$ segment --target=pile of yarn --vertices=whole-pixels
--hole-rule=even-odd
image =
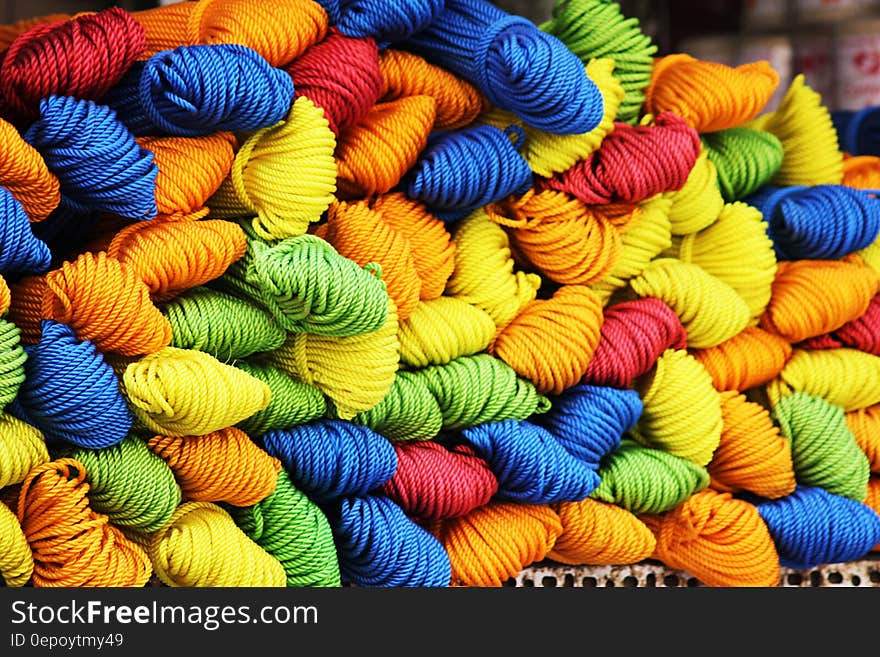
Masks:
[[[847,153],[821,97],[798,75],[775,110],[765,108],[781,80],[767,61],[731,67],[676,53],[663,56],[634,19],[608,0],[559,0],[548,23],[537,25],[483,0],[404,0],[388,3],[295,0],[200,0],[129,13],[119,9],[41,17],[4,27],[0,68],[0,197],[5,208],[0,246],[0,576],[7,586],[173,586],[410,587],[501,586],[532,564],[621,565],[651,560],[686,571],[708,586],[777,586],[784,570],[864,559],[880,545],[880,156]]]

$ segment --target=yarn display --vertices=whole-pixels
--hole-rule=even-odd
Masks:
[[[833,115],[802,75],[778,90],[782,78],[766,60],[728,67],[680,52],[661,56],[648,35],[612,0],[557,0],[550,20],[539,26],[486,0],[412,0],[390,3],[317,0],[200,0],[129,12],[120,8],[38,18],[0,28],[0,196],[5,230],[0,230],[0,585],[15,587],[501,587],[533,565],[624,566],[653,560],[713,587],[776,587],[785,571],[862,560],[880,547],[880,155],[870,152],[869,115]]]

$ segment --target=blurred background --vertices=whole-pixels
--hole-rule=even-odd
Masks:
[[[676,52],[686,52],[696,57],[732,65],[759,60],[768,60],[781,76],[779,90],[767,109],[778,103],[793,75],[803,73],[808,84],[818,92],[830,110],[855,110],[880,103],[880,0],[619,0],[624,16],[638,18],[642,30],[654,40],[660,55]],[[114,3],[91,0],[0,0],[0,21],[9,22],[44,14],[95,10],[115,4],[131,11],[170,3],[163,0],[120,0]],[[555,0],[493,0],[501,9],[524,16],[538,24],[550,18]]]

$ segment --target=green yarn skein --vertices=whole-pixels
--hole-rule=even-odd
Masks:
[[[550,407],[549,399],[538,392],[533,383],[521,377],[507,364],[494,356],[484,353],[459,357],[443,365],[435,365],[412,371],[417,377],[423,380],[439,405],[443,420],[443,430],[455,430],[475,426],[483,423],[510,419],[523,420],[536,413],[546,412]]]
[[[286,338],[286,333],[268,313],[252,303],[223,292],[200,286],[188,290],[159,308],[172,327],[172,346],[206,352],[224,362],[247,357],[258,352],[271,351],[280,347]]]
[[[238,527],[247,535],[282,564],[287,575],[287,586],[292,587],[340,587],[341,581],[337,553],[329,521],[319,507],[293,485],[287,473],[283,468],[279,473],[275,491],[269,496],[255,505],[244,507],[225,506]]]
[[[435,438],[440,432],[443,426],[443,417],[439,404],[423,379],[413,372],[401,370],[397,373],[395,380],[386,396],[375,406],[369,410],[356,415],[351,421],[368,427],[392,441],[429,440]]]
[[[603,458],[598,471],[600,483],[589,496],[601,501],[618,505],[636,514],[657,514],[673,509],[695,493],[709,486],[710,476],[706,468],[688,460],[658,449],[643,446],[629,438],[624,438],[618,448]]]
[[[244,254],[237,260],[231,263],[221,276],[207,283],[209,287],[220,290],[257,304],[266,309],[262,299],[262,293],[259,282],[253,282],[248,279],[248,272],[258,253],[273,246],[256,234],[253,228],[251,218],[238,218],[229,220],[237,224],[245,234],[246,242],[246,248]]]
[[[642,31],[638,18],[623,16],[619,3],[608,0],[556,0],[552,10],[552,19],[539,26],[541,30],[557,37],[585,64],[591,59],[604,58],[614,59],[615,65],[613,74],[622,84],[625,94],[617,113],[616,120],[631,124],[636,124],[645,100],[644,91],[650,82],[653,68],[653,59],[658,49],[649,36]]]
[[[719,185],[723,199],[729,203],[743,199],[769,182],[782,165],[784,152],[782,142],[770,132],[738,127],[700,135],[707,152],[707,157],[715,166]]]
[[[359,335],[376,331],[386,322],[388,311],[388,297],[385,284],[381,279],[381,267],[377,264],[362,267],[355,262],[339,254],[330,243],[314,235],[305,234],[288,238],[257,253],[247,273],[248,280],[261,289],[263,303],[282,327],[291,332],[340,337]]]
[[[52,452],[53,459],[61,456],[74,458],[85,466],[87,480],[90,486],[88,496],[90,505],[95,511],[107,515],[114,525],[149,533],[157,530],[165,524],[181,501],[182,494],[173,472],[163,459],[149,450],[144,440],[134,436],[128,436],[118,444],[98,450],[81,447],[61,446]]]
[[[325,414],[327,406],[325,396],[318,388],[295,379],[283,371],[268,364],[239,361],[233,365],[267,384],[271,393],[271,399],[267,407],[238,423],[237,427],[252,437],[257,437],[269,431],[288,429],[321,417]]]
[[[796,480],[799,484],[822,488],[830,493],[861,502],[866,501],[868,480],[870,476],[870,463],[847,424],[844,409],[821,398],[802,391],[797,391],[781,398],[770,415],[779,427],[781,433],[791,442],[792,462]]]
[[[27,356],[20,342],[20,330],[15,324],[4,319],[0,319],[0,411],[15,399],[19,389],[25,378],[24,366]]]

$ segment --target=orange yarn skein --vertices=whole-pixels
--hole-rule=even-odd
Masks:
[[[148,288],[152,300],[158,302],[169,300],[186,290],[201,285],[222,275],[231,264],[243,256],[247,245],[244,231],[237,223],[221,220],[205,220],[189,222],[155,221],[135,223],[122,230],[112,239],[107,251],[108,256],[116,259],[138,275]]]
[[[537,299],[525,307],[498,335],[488,351],[508,364],[519,374],[534,383],[539,392],[557,394],[579,382],[586,372],[599,341],[603,315],[602,302],[593,291],[583,286],[563,286],[556,291],[550,299]]]
[[[35,344],[39,342],[42,334],[41,322],[43,297],[47,291],[45,275],[24,276],[9,287],[11,299],[8,309],[7,319],[19,328],[21,342],[25,344]]]
[[[603,278],[617,262],[622,246],[621,234],[616,227],[601,214],[592,212],[589,206],[563,192],[552,190],[537,191],[533,189],[518,197],[511,197],[486,207],[487,214],[497,223],[508,228],[512,246],[520,256],[526,260],[543,275],[561,284],[589,284]]]
[[[338,172],[337,185],[340,199],[352,199],[387,193],[399,183],[408,170],[414,166],[425,147],[436,118],[436,102],[431,96],[415,95],[376,104],[365,119],[339,137],[335,154]]]
[[[710,485],[718,491],[735,493],[744,490],[766,498],[779,498],[794,491],[796,483],[790,443],[780,432],[765,408],[759,404],[748,400],[744,395],[733,390],[720,393],[723,424],[720,442],[707,466],[711,479]]]
[[[410,199],[401,192],[392,192],[387,194],[376,196],[369,201],[370,207],[382,214],[383,221],[408,239],[416,271],[420,279],[420,300],[428,300],[436,298],[442,295],[455,267],[455,251],[451,235],[442,221],[428,211],[424,204]]]
[[[575,565],[615,565],[636,563],[652,556],[656,545],[655,537],[645,524],[632,512],[620,506],[587,498],[577,502],[564,502],[551,505],[560,518],[563,531],[548,554],[548,558],[563,563]]]
[[[792,346],[786,339],[756,326],[750,326],[731,338],[713,347],[691,350],[692,355],[703,365],[711,377],[715,388],[720,391],[727,390],[741,391],[768,383],[781,372],[792,353]]]
[[[329,209],[326,223],[318,227],[313,233],[331,244],[338,253],[364,267],[370,263],[379,263],[381,267],[381,277],[386,283],[388,294],[394,301],[398,310],[398,319],[402,321],[409,317],[419,302],[421,283],[408,239],[385,221],[381,212],[371,208],[366,201],[334,202]]]
[[[436,102],[436,116],[433,129],[453,130],[470,124],[489,106],[488,101],[474,86],[443,68],[429,62],[419,55],[402,50],[386,48],[380,51],[379,68],[383,81],[380,100],[384,102],[396,100],[400,98],[418,95],[431,96]]]
[[[36,222],[44,220],[60,204],[60,181],[48,168],[42,156],[36,149],[26,142],[13,125],[0,117],[0,141],[3,145],[2,154],[0,158],[0,186],[5,187],[21,204],[31,221]]]
[[[23,33],[38,25],[67,21],[73,18],[71,15],[59,13],[53,13],[22,19],[10,24],[0,25],[0,52],[5,51],[18,36]]]
[[[69,325],[80,340],[91,340],[100,351],[108,351],[127,356],[136,356],[155,352],[171,344],[172,330],[168,321],[150,300],[148,287],[140,278],[137,271],[102,252],[95,254],[87,252],[47,274],[45,278],[46,289],[42,301],[42,317]]]
[[[867,489],[867,496],[864,504],[871,508],[879,514],[880,514],[880,476],[874,475],[869,477]],[[880,552],[880,542],[872,548],[872,552]]]
[[[731,495],[708,488],[694,494],[677,507],[663,514],[639,516],[656,536],[657,542],[654,557],[670,567],[687,571],[709,586],[722,587],[775,587],[781,578],[779,555],[771,535],[756,507]]]
[[[145,585],[152,572],[152,566],[145,550],[125,537],[120,530],[110,523],[108,517],[91,509],[87,496],[90,487],[86,480],[85,466],[73,459],[63,458],[33,467],[20,488],[16,513],[34,556],[33,585],[39,587],[140,587]]]
[[[328,29],[329,19],[326,12],[320,4],[311,0],[201,0],[197,2],[177,2],[131,13],[144,28],[147,46],[141,58],[146,59],[159,52],[186,45],[231,43],[245,45],[255,50],[273,66],[283,67],[305,51],[308,47],[324,38]]]
[[[231,132],[219,132],[203,137],[164,137],[146,136],[135,139],[141,147],[152,152],[158,168],[156,183],[156,198],[158,213],[169,219],[184,220],[195,220],[203,217],[210,211],[205,205],[208,199],[214,194],[231,171],[238,142]]]
[[[859,446],[868,458],[872,472],[880,474],[880,405],[874,405],[848,412],[845,415],[847,426],[854,435]]]
[[[735,67],[716,62],[700,60],[684,53],[676,53],[654,60],[651,81],[645,91],[645,111],[655,115],[665,111],[670,111],[680,116],[699,133],[711,132],[736,127],[746,123],[757,116],[765,107],[779,84],[779,76],[768,61],[749,62]]]
[[[559,516],[547,505],[531,505],[491,501],[464,516],[441,521],[428,528],[446,549],[452,563],[452,586],[499,587],[508,579],[516,576],[526,567],[545,558],[563,531]]]
[[[165,461],[174,473],[185,501],[224,502],[240,507],[253,505],[263,500],[274,492],[282,463],[259,447],[242,431],[233,426],[203,435],[178,437],[157,435],[148,440],[147,447]]]
[[[833,331],[864,314],[873,296],[877,293],[880,280],[872,268],[854,263],[830,260],[779,261],[770,302],[760,320],[761,327],[778,335],[790,342],[795,343]]]

